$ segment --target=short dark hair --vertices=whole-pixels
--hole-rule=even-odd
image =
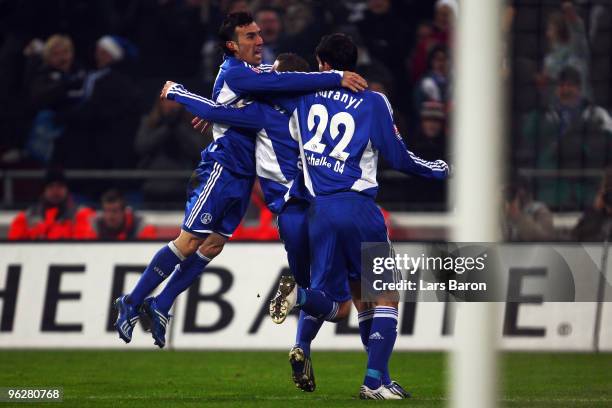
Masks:
[[[103,193],[101,197],[101,203],[104,204],[110,204],[120,202],[123,208],[124,207],[126,206],[126,202],[124,197],[123,195],[119,190],[115,189],[110,189]]]
[[[283,53],[278,55],[276,59],[279,63],[277,67],[277,71],[282,72],[294,71],[301,72],[310,72],[310,65],[305,59],[294,53]]]
[[[220,43],[219,46],[227,56],[233,56],[234,54],[226,45],[226,41],[235,41],[235,28],[248,25],[254,22],[253,16],[249,13],[245,12],[237,12],[227,15],[220,27],[218,34]]]
[[[341,33],[334,33],[323,37],[316,49],[315,53],[322,63],[328,63],[333,69],[340,70],[347,70],[354,71],[356,67],[357,63],[358,50],[355,44],[349,36]]]
[[[570,66],[565,66],[567,67],[563,68],[559,74],[558,80],[558,84],[564,83],[568,83],[572,84],[576,86],[580,86],[582,82],[581,76],[580,72],[576,69]]]

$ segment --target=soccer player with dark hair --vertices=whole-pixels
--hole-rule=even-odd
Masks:
[[[303,287],[310,286],[310,258],[307,213],[309,206],[298,165],[299,159],[299,146],[297,140],[291,138],[289,131],[289,116],[278,107],[258,102],[253,102],[239,108],[219,104],[190,92],[181,85],[168,81],[162,90],[161,97],[179,102],[198,118],[257,131],[257,173],[267,206],[274,213],[278,215],[278,229],[286,250],[290,269],[296,281]],[[292,350],[290,354],[293,369],[293,380],[300,389],[310,392],[316,389],[312,364],[305,364],[306,360],[310,361],[310,343],[316,334],[312,330],[308,333],[307,354],[301,348]],[[295,54],[285,53],[279,55],[273,66],[273,70],[278,72],[299,71],[305,72],[310,70],[308,62]],[[302,313],[299,318],[297,338],[296,342],[300,343],[300,337],[305,331],[300,329],[306,324],[315,325],[317,332],[324,320]],[[203,123],[196,121],[196,127],[201,128]]]
[[[155,344],[162,348],[165,344],[165,333],[169,317],[169,311],[177,296],[185,290],[197,279],[209,262],[221,252],[226,242],[239,224],[248,206],[255,173],[255,134],[253,130],[219,124],[214,124],[213,129],[214,141],[202,153],[202,160],[192,176],[182,229],[178,237],[158,251],[130,294],[118,298],[115,303],[119,312],[115,326],[120,337],[126,342],[130,342],[134,325],[138,319],[140,309],[148,316],[152,323],[151,331]],[[360,76],[351,72],[336,71],[325,73],[269,72],[270,66],[261,66],[263,40],[259,28],[250,14],[241,12],[228,15],[220,28],[219,35],[225,56],[214,85],[213,98],[216,102],[224,104],[244,104],[248,95],[270,95],[289,92],[306,91],[341,86],[354,90],[362,90],[367,84]],[[146,298],[159,284],[171,275],[169,282],[157,296]]]
[[[337,321],[346,317],[350,308],[351,293],[346,275],[346,268],[340,268],[338,277],[324,270],[330,276],[318,276],[313,273],[312,277],[324,281],[329,280],[329,286],[319,284],[321,288],[306,289],[304,285],[298,283],[305,296],[310,298],[302,304],[302,311],[298,325],[297,343],[290,354],[294,368],[294,380],[300,388],[309,391],[314,390],[314,378],[310,361],[310,343],[315,336],[324,320]],[[223,121],[245,127],[254,126],[258,129],[269,121],[265,113],[269,109],[278,116],[277,109],[258,103],[253,103],[239,109],[214,103],[191,93],[178,84],[167,83],[161,96],[166,96],[186,105],[188,110],[198,116],[214,121]],[[443,162],[426,162],[417,158],[406,150],[405,145],[396,136],[391,119],[393,138],[389,141],[378,139],[377,143],[389,142],[393,145],[399,143],[395,149],[400,149],[403,153],[397,153],[392,157],[396,166],[405,171],[432,177],[445,177],[447,169]],[[356,49],[350,49],[346,52],[332,53],[329,48],[339,46],[345,46],[344,38],[330,37],[323,40],[320,47],[324,59],[319,58],[321,71],[329,69],[329,61],[344,67],[355,67],[357,57]],[[362,170],[352,172],[353,176],[348,180],[355,188],[368,187],[365,199],[372,202],[371,196],[375,194],[377,185],[375,183],[376,159],[372,147],[368,146],[369,151],[363,164],[368,167],[367,173],[362,175],[365,179],[354,180]],[[292,306],[286,299],[295,286],[293,279],[284,279],[279,292],[281,296],[271,303],[271,312],[275,321],[282,322]],[[377,390],[377,394],[385,397],[402,398],[407,396],[406,392],[389,378],[386,362],[383,357],[379,381],[384,385],[385,390]],[[358,295],[354,301],[360,312],[360,327],[364,344],[368,348],[371,324],[374,316],[374,309],[370,310],[360,303]],[[310,261],[314,264],[324,265],[326,261],[334,262],[333,255],[330,260],[328,252],[335,252],[328,248],[322,257],[315,248],[316,244],[311,235],[309,245],[314,249],[310,252],[316,257]],[[382,231],[376,221],[382,216],[376,206],[376,211],[366,207],[373,219],[374,225],[371,229],[379,234],[373,237],[379,242],[382,234],[386,239],[386,229],[382,220]],[[329,95],[334,100],[341,101],[345,99],[346,104],[359,106],[360,102],[357,94],[342,96],[334,91],[324,91],[325,95]],[[291,129],[299,128],[299,117],[292,107],[288,113],[293,113],[289,127]],[[338,133],[340,124],[345,126],[344,137],[349,131],[354,132],[356,126],[350,126],[346,118],[346,122],[335,125]],[[296,145],[300,135],[294,130],[286,139]],[[397,307],[380,310],[382,314],[396,316]],[[359,271],[352,269],[352,282],[358,282],[360,278]],[[357,243],[357,255],[359,251],[360,235],[353,236],[352,246]],[[283,236],[283,223],[282,218],[288,211],[284,210],[279,217],[279,224],[281,228],[281,236]],[[345,186],[346,181],[340,180],[339,191],[350,190],[350,186]],[[282,142],[283,134],[288,132],[285,118],[284,132],[280,128],[280,137],[276,143]],[[381,102],[385,102],[386,117],[390,117],[385,97],[377,96]],[[318,126],[326,126],[327,121],[321,113]],[[364,133],[375,131],[379,134],[380,130],[368,125]],[[266,129],[274,146],[275,138],[272,129]],[[310,118],[308,126],[314,130],[315,121]],[[300,277],[292,265],[292,270],[299,281]],[[289,259],[291,265],[291,251],[287,247]],[[323,136],[323,129],[318,129],[317,133]],[[384,149],[394,152],[394,146]],[[275,149],[277,158],[281,150]],[[407,158],[403,165],[397,163]],[[360,166],[363,159],[356,159]],[[284,100],[290,104],[293,98]],[[337,168],[344,167],[344,164],[339,164]],[[294,156],[298,147],[294,146]],[[320,257],[324,258],[321,262],[317,261]],[[265,180],[261,186],[267,186]],[[318,108],[326,109],[321,104]],[[260,165],[265,164],[258,162],[258,171]],[[258,119],[266,116],[266,120]],[[362,140],[365,134],[360,134]],[[297,184],[291,184],[293,189]],[[302,218],[306,213],[302,211]],[[283,286],[289,289],[287,292]],[[354,46],[350,41],[349,45]]]
[[[433,162],[424,161],[408,151],[394,123],[391,106],[384,94],[368,91],[358,93],[339,89],[331,89],[297,97],[271,98],[292,114],[292,136],[301,143],[304,182],[311,199],[309,219],[310,248],[313,255],[311,259],[311,288],[300,287],[289,277],[282,277],[277,295],[270,305],[270,314],[275,323],[282,323],[293,307],[297,306],[310,315],[328,320],[338,319],[348,315],[352,296],[359,311],[360,333],[368,354],[367,370],[359,397],[366,399],[402,399],[405,393],[392,383],[388,374],[388,364],[397,334],[398,304],[394,293],[378,293],[373,309],[369,303],[359,301],[358,291],[361,287],[361,243],[377,243],[386,248],[387,254],[392,252],[383,216],[375,202],[378,186],[376,179],[378,155],[382,154],[390,166],[402,172],[438,179],[447,178],[449,170],[447,164],[440,159]],[[357,60],[357,48],[348,36],[341,34],[333,34],[323,38],[316,51],[320,71],[355,68]],[[347,280],[354,291],[354,296],[347,288]]]

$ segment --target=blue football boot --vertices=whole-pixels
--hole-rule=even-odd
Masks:
[[[134,327],[139,318],[138,308],[137,307],[126,302],[127,295],[117,298],[114,303],[114,306],[118,312],[116,321],[114,326],[118,333],[120,338],[128,344],[131,340]]]
[[[167,314],[160,310],[154,297],[151,297],[144,300],[142,307],[143,311],[150,320],[151,324],[151,333],[154,340],[154,344],[161,348],[165,347],[165,336],[168,323],[171,315]]]

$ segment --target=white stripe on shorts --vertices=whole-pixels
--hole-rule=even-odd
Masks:
[[[215,162],[211,174],[196,203],[192,209],[191,213],[188,218],[186,224],[186,225],[190,229],[198,213],[206,201],[215,184],[221,173],[223,169],[221,165]]]

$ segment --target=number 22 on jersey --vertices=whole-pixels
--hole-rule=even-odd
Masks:
[[[355,123],[353,118],[348,112],[338,112],[329,119],[329,115],[326,107],[321,104],[315,104],[310,107],[307,122],[308,128],[311,133],[314,129],[314,136],[302,147],[306,150],[321,154],[327,146],[322,142],[323,134],[329,124],[329,131],[331,138],[335,141],[340,135],[340,125],[344,125],[344,132],[340,140],[333,148],[329,155],[331,157],[344,162],[349,157],[349,153],[345,151],[354,134],[355,128]],[[320,118],[315,130],[315,117]]]

